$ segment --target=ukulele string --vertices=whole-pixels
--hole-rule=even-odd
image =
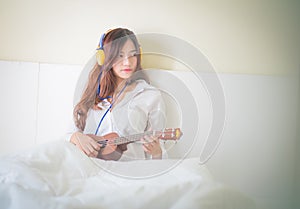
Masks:
[[[133,142],[139,141],[142,137],[148,135],[148,136],[153,135],[154,132],[152,131],[148,131],[143,133],[137,134],[136,134],[124,137],[118,137],[104,140],[103,144],[107,145],[108,144],[112,144],[116,145],[128,143]]]
[[[131,135],[123,137],[117,137],[104,140],[97,142],[104,145],[105,147],[107,144],[120,145],[118,144],[123,144],[127,143],[140,141],[140,139],[144,136],[163,136],[164,138],[165,131],[145,131],[147,132]],[[173,137],[173,132],[171,136]],[[144,143],[143,141],[142,143]]]

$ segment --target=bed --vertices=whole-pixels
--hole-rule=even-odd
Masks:
[[[88,157],[70,143],[60,139],[42,143],[26,150],[6,155],[0,158],[0,208],[130,208],[221,208],[240,209],[255,208],[254,201],[240,192],[214,180],[204,162],[200,160],[200,154],[205,152],[206,139],[210,131],[212,120],[202,121],[200,116],[206,115],[206,118],[211,118],[212,110],[205,88],[193,89],[195,85],[199,85],[198,78],[189,73],[184,72],[176,73],[154,69],[148,69],[147,74],[154,85],[161,89],[163,96],[168,107],[167,116],[167,126],[172,127],[180,127],[184,134],[177,143],[167,142],[166,146],[169,158],[161,160],[138,160],[126,162],[108,161]],[[87,76],[86,72],[82,70],[77,83],[74,98],[74,104],[78,99],[83,87],[82,82]],[[165,85],[166,75],[169,83],[176,83],[176,88],[169,88],[175,85]]]
[[[89,158],[68,142],[59,141],[42,145],[21,154],[11,156],[1,159],[0,166],[0,200],[1,208],[179,208],[231,208],[242,209],[253,208],[253,202],[242,194],[213,180],[206,166],[199,164],[199,158],[155,160],[122,162],[114,161],[105,161],[93,158]]]

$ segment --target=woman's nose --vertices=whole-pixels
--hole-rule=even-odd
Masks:
[[[123,65],[129,65],[129,57],[127,56],[125,56],[123,60]]]

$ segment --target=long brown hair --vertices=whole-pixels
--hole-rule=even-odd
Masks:
[[[96,63],[90,73],[87,85],[79,102],[75,107],[73,111],[74,121],[76,126],[82,131],[84,130],[86,124],[86,120],[89,109],[101,102],[101,98],[104,98],[108,96],[113,95],[117,87],[116,84],[116,77],[113,72],[112,67],[119,55],[120,51],[128,39],[132,41],[137,51],[137,70],[141,70],[141,62],[140,47],[136,37],[133,32],[127,29],[123,28],[117,28],[112,30],[111,30],[106,34],[103,41],[103,45],[105,57],[103,65],[101,66]],[[97,96],[97,90],[100,82],[100,92]]]

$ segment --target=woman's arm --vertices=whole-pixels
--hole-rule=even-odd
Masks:
[[[165,104],[161,94],[158,89],[153,89],[155,90],[146,91],[144,95],[143,96],[145,100],[143,101],[147,101],[145,106],[143,107],[147,107],[146,113],[147,111],[148,113],[146,132],[148,130],[161,130],[165,128],[166,118],[166,113],[165,115],[166,109]],[[145,152],[151,155],[152,159],[158,159],[167,158],[167,154],[165,149],[163,143],[161,143],[159,138],[157,137],[151,136],[149,137],[145,137],[143,147]]]
[[[158,137],[152,137],[154,136],[148,137],[150,136],[146,136],[142,139],[143,145],[143,147],[144,151],[152,156],[152,159],[162,159],[162,149],[160,145],[160,141],[159,141]]]
[[[75,132],[71,135],[70,142],[72,143],[87,155],[87,156],[92,157],[97,157],[98,153],[100,149],[100,145],[96,142],[98,141],[87,135],[80,132]]]

